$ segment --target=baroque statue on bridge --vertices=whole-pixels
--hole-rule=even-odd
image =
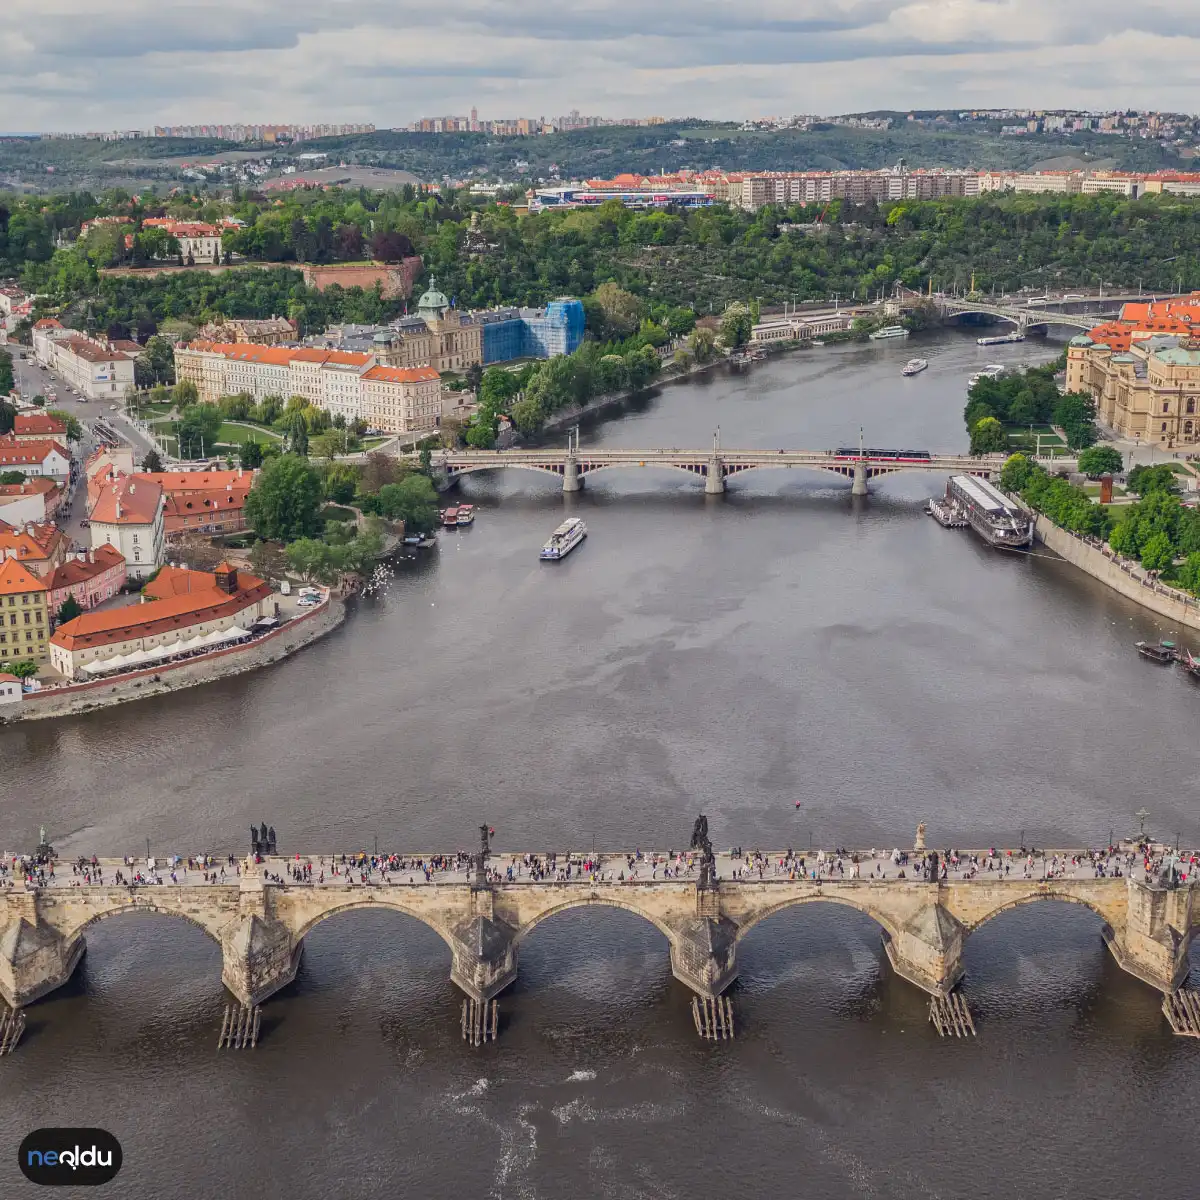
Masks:
[[[926,843],[925,839],[926,831],[926,822],[920,822],[917,827],[914,845],[914,852],[922,852],[926,850]]]
[[[702,814],[696,818],[689,847],[701,851],[698,886],[702,888],[712,887],[715,882],[715,859],[711,842],[709,837],[707,817]]]

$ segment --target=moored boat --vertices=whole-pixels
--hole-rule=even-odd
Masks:
[[[929,365],[927,360],[920,358],[914,358],[909,360],[902,370],[903,376],[913,376],[925,370]]]
[[[586,526],[580,518],[569,518],[556,529],[544,546],[540,554],[542,560],[554,561],[564,557],[580,544],[587,535]]]
[[[441,511],[441,522],[444,527],[456,527],[458,523],[458,507],[449,507]]]
[[[1157,644],[1143,641],[1136,642],[1137,651],[1144,657],[1156,663],[1167,664],[1179,658],[1179,652],[1175,643],[1165,639],[1161,639]]]
[[[1184,649],[1177,657],[1178,663],[1194,678],[1200,679],[1200,660],[1197,660],[1188,649]]]
[[[1032,545],[1034,528],[1029,514],[986,480],[963,474],[949,477],[944,498],[988,544],[998,548],[1018,549]]]
[[[895,325],[882,328],[868,335],[870,340],[882,340],[896,338],[907,338],[909,335],[909,330],[902,326]]]

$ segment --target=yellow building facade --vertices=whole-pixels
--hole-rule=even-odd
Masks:
[[[1086,392],[1096,401],[1098,420],[1122,438],[1157,444],[1165,448],[1194,448],[1200,445],[1200,340],[1169,335],[1154,335],[1132,341],[1129,351],[1117,352],[1104,343],[1093,343],[1085,337],[1074,338],[1067,351],[1066,390]]]
[[[15,558],[5,558],[0,563],[0,671],[19,661],[33,661],[41,667],[48,659],[49,617],[47,609],[47,586]]]

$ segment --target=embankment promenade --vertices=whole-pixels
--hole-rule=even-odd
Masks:
[[[1180,626],[1200,630],[1200,601],[1172,588],[1147,578],[1126,560],[1121,559],[1101,543],[1082,538],[1057,526],[1042,515],[1037,515],[1035,521],[1035,538],[1067,561],[1127,598]]]

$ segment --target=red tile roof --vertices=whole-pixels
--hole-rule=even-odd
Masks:
[[[46,585],[19,562],[10,558],[5,558],[0,564],[0,595],[13,595],[36,592],[43,592],[47,590]]]
[[[15,469],[35,464],[41,465],[52,452],[56,451],[65,459],[69,460],[69,455],[66,449],[56,441],[19,441],[11,436],[0,438],[0,467]]]
[[[45,413],[17,413],[12,434],[25,436],[38,435],[49,439],[66,438],[66,423]]]
[[[134,476],[122,477],[103,488],[92,510],[90,518],[93,523],[118,524],[153,524],[163,493],[162,487],[157,483]]]
[[[71,559],[57,567],[45,582],[51,592],[79,584],[116,568],[124,572],[126,559],[116,548],[103,543],[93,551],[90,560]]]
[[[438,372],[430,368],[398,368],[377,366],[364,373],[363,379],[375,381],[399,383],[408,383],[436,381],[440,378]]]
[[[59,627],[51,639],[52,643],[70,651],[107,645],[169,632],[184,632],[194,625],[214,621],[238,613],[272,594],[271,586],[252,576],[239,574],[240,589],[232,595],[207,589],[192,593],[177,594],[131,606],[82,614]]]
[[[247,471],[230,470],[224,471],[139,472],[135,477],[160,485],[166,494],[177,494],[191,492],[205,492],[217,489],[248,487],[253,485],[254,473]]]

